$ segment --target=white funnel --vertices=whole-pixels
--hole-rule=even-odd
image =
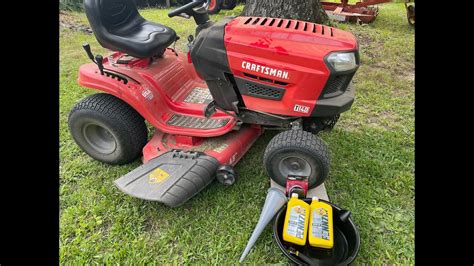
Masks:
[[[264,205],[262,209],[260,217],[258,222],[255,228],[239,261],[241,263],[247,255],[255,243],[258,238],[265,227],[272,219],[275,215],[288,200],[284,193],[280,190],[276,188],[269,188]]]

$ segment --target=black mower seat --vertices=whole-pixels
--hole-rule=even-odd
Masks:
[[[104,47],[116,51],[121,51],[134,57],[141,58],[151,57],[155,55],[161,55],[166,48],[176,40],[176,34],[174,30],[163,25],[147,21],[139,14],[136,6],[133,0],[84,0],[84,6],[87,17],[97,40]]]

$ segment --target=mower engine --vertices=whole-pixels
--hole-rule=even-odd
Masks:
[[[353,103],[354,91],[351,86],[351,81],[359,65],[358,43],[353,34],[335,28],[308,22],[288,19],[255,17],[238,17],[225,19],[200,31],[191,49],[191,57],[197,71],[206,82],[215,101],[216,106],[228,111],[245,114],[241,117],[244,123],[261,124],[268,126],[288,127],[293,118],[302,118],[305,129],[314,133],[322,129],[331,128],[341,113],[349,109]]]

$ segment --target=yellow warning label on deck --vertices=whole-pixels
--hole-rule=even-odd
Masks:
[[[150,184],[154,184],[162,182],[169,177],[169,174],[165,171],[160,168],[156,168],[156,169],[152,171],[149,175],[149,182]]]

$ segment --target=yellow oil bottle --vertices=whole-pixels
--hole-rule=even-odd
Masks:
[[[319,201],[318,197],[313,197],[310,207],[311,212],[310,216],[309,231],[309,242],[310,246],[331,249],[334,244],[333,219],[333,213],[332,206],[324,202]]]
[[[298,199],[298,194],[294,193],[292,194],[288,202],[283,231],[283,240],[298,245],[306,245],[309,220],[310,209],[309,204],[302,200]]]

